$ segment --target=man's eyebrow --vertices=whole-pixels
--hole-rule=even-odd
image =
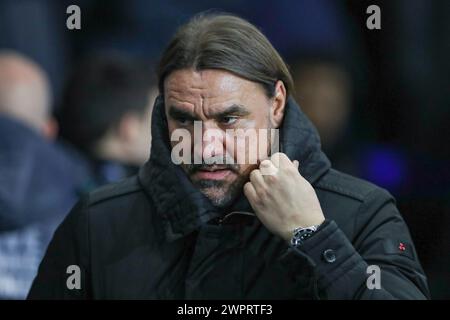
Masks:
[[[232,105],[226,109],[215,113],[211,115],[212,117],[217,119],[232,115],[241,116],[245,116],[251,113],[250,112],[245,106],[234,104]]]
[[[174,106],[170,106],[169,108],[169,112],[168,112],[171,118],[176,119],[197,120],[198,119],[195,115],[188,111],[183,110],[178,108]]]

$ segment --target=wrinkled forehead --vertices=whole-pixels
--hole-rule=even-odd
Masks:
[[[166,78],[164,85],[164,94],[166,105],[175,105],[180,108],[187,107],[196,107],[200,106],[219,107],[224,103],[244,103],[252,99],[255,94],[265,94],[259,84],[249,81],[226,71],[220,70],[202,70],[198,71],[190,69],[176,70]]]

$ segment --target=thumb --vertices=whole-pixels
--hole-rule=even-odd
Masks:
[[[298,170],[299,166],[299,161],[298,160],[294,160],[293,163],[296,167]]]

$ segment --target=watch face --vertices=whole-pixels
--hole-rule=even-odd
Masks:
[[[298,238],[292,238],[291,243],[291,245],[296,246],[300,245],[301,244],[301,240]]]
[[[293,239],[292,237],[291,244],[295,246],[301,245],[307,238],[309,238],[317,229],[317,228],[313,226],[314,227],[301,228],[294,230]]]

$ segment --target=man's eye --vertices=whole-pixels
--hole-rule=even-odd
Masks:
[[[177,121],[180,125],[185,126],[189,125],[193,122],[192,121],[191,119],[183,118],[178,118]]]
[[[226,116],[221,119],[221,123],[225,124],[226,125],[231,125],[235,123],[238,119],[238,117],[234,116]]]

